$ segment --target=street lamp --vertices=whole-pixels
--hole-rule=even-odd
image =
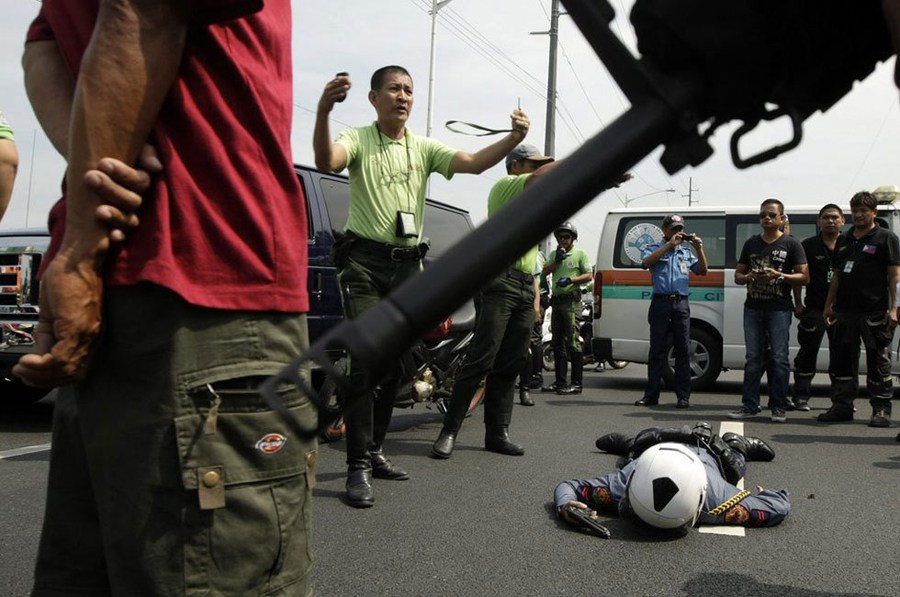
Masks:
[[[436,50],[436,29],[437,17],[439,10],[451,2],[453,0],[433,0],[431,13],[432,17],[431,33],[430,64],[428,88],[427,109],[426,137],[431,137],[433,120],[433,105],[434,83],[435,60]]]
[[[636,197],[629,198],[626,192],[624,202],[620,197],[620,201],[626,208],[630,202],[646,197],[662,193],[669,193],[676,192],[676,190],[671,188],[669,189],[664,189],[655,191],[648,193],[643,194]]]

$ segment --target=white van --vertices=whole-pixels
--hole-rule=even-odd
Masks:
[[[685,232],[700,234],[709,262],[709,270],[706,276],[691,275],[690,283],[692,387],[698,390],[712,385],[722,370],[743,369],[745,358],[743,327],[743,307],[747,288],[734,283],[735,266],[746,238],[760,232],[757,207],[633,208],[612,210],[606,217],[598,250],[594,286],[594,312],[592,350],[596,359],[611,359],[647,363],[649,351],[649,331],[647,313],[652,293],[650,272],[641,268],[641,248],[662,238],[661,222],[668,213],[680,213],[686,220]],[[785,212],[789,217],[792,235],[801,241],[817,233],[816,222],[820,206],[802,206],[786,205]],[[879,223],[897,233],[900,228],[900,210],[891,203],[879,205]],[[819,353],[817,371],[828,373],[827,336]],[[893,374],[900,374],[897,351],[900,334],[896,334],[892,351]],[[671,384],[674,359],[670,351],[668,362],[664,365],[663,376],[667,384]],[[798,348],[795,323],[791,331],[790,349],[792,362]],[[849,229],[850,209],[842,206],[848,221],[844,231]],[[864,353],[861,358],[860,372],[865,371]]]

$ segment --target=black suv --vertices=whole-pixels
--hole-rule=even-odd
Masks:
[[[43,255],[50,243],[46,229],[0,230],[0,395],[5,399],[40,399],[47,391],[26,387],[9,373],[22,354],[32,350],[31,333],[37,320],[38,286],[36,275]],[[342,319],[341,302],[335,269],[329,258],[334,239],[334,230],[340,230],[346,221],[349,207],[349,185],[347,176],[326,173],[304,166],[294,166],[307,198],[309,270],[307,283],[310,301],[308,320],[311,343]],[[473,229],[468,211],[428,199],[426,203],[424,235],[432,241],[427,261],[438,257]]]

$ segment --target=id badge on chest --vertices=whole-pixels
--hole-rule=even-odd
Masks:
[[[845,264],[843,271],[845,273],[850,273],[852,270],[854,265],[854,261],[852,260],[848,260]]]
[[[416,229],[415,216],[414,212],[398,211],[397,213],[396,226],[396,236],[399,238],[418,238],[418,233]]]
[[[827,271],[826,280],[829,284],[830,284],[833,278],[833,275],[834,271],[830,269]]]
[[[688,270],[687,263],[683,261],[679,264],[680,266],[680,270],[681,274],[686,275],[688,274]]]

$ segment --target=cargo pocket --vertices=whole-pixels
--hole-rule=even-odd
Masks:
[[[315,482],[315,442],[298,441],[276,413],[261,409],[261,399],[254,389],[227,389],[218,387],[206,390],[199,388],[194,394],[197,411],[174,419],[183,487],[189,492],[196,492],[196,527],[188,529],[185,550],[186,583],[189,588],[215,587],[218,593],[241,594],[285,586],[308,577],[311,564],[309,538],[311,489]],[[315,426],[315,408],[294,388],[285,387],[281,396],[289,411],[304,424]]]
[[[877,347],[882,348],[889,346],[893,338],[894,330],[889,327],[887,317],[882,313],[866,317],[866,324],[875,341]]]

